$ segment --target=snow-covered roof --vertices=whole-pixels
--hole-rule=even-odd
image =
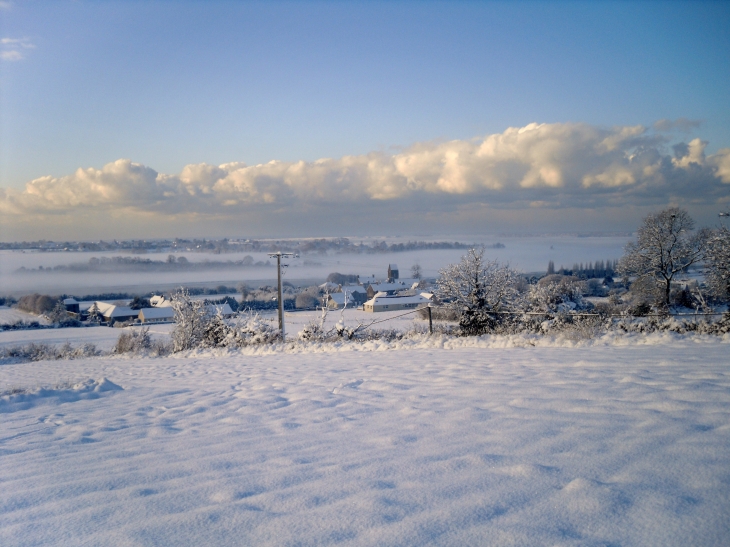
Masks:
[[[172,319],[174,316],[174,310],[170,307],[160,307],[158,308],[144,308],[140,310],[140,314],[143,315],[146,320],[153,319]]]
[[[100,301],[96,301],[95,303],[100,314],[105,317],[111,318],[128,317],[137,316],[139,312],[126,306],[119,306],[109,303]]]
[[[384,283],[370,284],[369,286],[373,288],[373,290],[377,292],[380,291],[388,291],[403,290],[410,287],[400,282],[394,282],[392,283]]]
[[[388,265],[391,270],[397,270],[399,269],[397,265],[398,264],[392,263]]]
[[[155,295],[150,298],[150,302],[151,306],[156,307],[170,307],[171,305],[170,301],[165,298],[164,296],[160,295]]]
[[[74,298],[67,298],[63,300],[63,304],[66,305],[70,305],[79,304],[79,302]]]
[[[224,316],[228,315],[232,315],[234,313],[229,304],[225,303],[223,304],[215,304],[207,305],[206,308],[207,312],[211,315],[215,315],[220,312]]]
[[[345,302],[345,292],[339,293],[333,293],[329,295],[329,299],[339,305],[343,305]],[[348,293],[347,298],[348,303],[352,303],[353,301],[352,295]]]
[[[396,304],[425,304],[431,301],[430,299],[425,297],[421,294],[408,296],[390,295],[383,293],[379,293],[366,303],[371,305]]]
[[[345,292],[352,293],[354,292],[365,293],[366,291],[365,287],[358,285],[347,285],[349,286],[344,286],[340,289],[343,293]]]

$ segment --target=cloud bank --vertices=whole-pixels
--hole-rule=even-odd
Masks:
[[[24,189],[0,188],[0,210],[5,218],[48,218],[78,211],[114,211],[168,218],[219,218],[264,212],[275,215],[332,210],[354,215],[372,215],[384,209],[444,214],[477,205],[494,209],[597,209],[654,206],[676,203],[712,206],[727,202],[730,189],[730,147],[711,155],[704,154],[707,142],[697,139],[670,147],[667,131],[694,123],[682,120],[674,123],[662,120],[652,130],[642,126],[602,128],[580,123],[531,124],[477,139],[419,143],[392,155],[381,152],[308,162],[272,162],[250,166],[242,163],[186,165],[179,174],[165,174],[123,158],[98,169],[85,168],[63,177],[46,176],[28,182]]]

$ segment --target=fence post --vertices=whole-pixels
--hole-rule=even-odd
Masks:
[[[429,328],[429,334],[433,334],[432,314],[432,311],[430,303],[427,307],[428,312]]]

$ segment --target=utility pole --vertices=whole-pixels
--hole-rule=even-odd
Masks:
[[[293,253],[286,253],[278,252],[276,253],[269,253],[269,257],[276,257],[277,261],[278,285],[278,310],[279,328],[281,333],[282,341],[285,341],[285,334],[284,311],[282,285],[282,267],[286,267],[288,265],[281,265],[281,257],[297,257],[297,255]]]

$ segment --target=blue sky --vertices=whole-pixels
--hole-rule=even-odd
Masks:
[[[122,210],[137,218],[138,234],[121,222],[103,225],[119,237],[200,229],[203,235],[237,235],[255,230],[259,235],[290,230],[320,235],[370,231],[367,219],[387,209],[388,228],[408,232],[422,212],[438,216],[434,230],[463,232],[463,207],[497,208],[504,222],[526,208],[537,208],[535,229],[570,230],[601,212],[601,229],[634,227],[647,210],[685,199],[680,185],[694,185],[692,213],[709,219],[727,196],[730,182],[723,179],[730,139],[730,2],[161,2],[15,1],[1,3],[0,122],[0,208],[15,220],[0,223],[0,239],[76,231],[62,216],[88,215],[92,226],[98,213]],[[427,180],[432,167],[399,175],[401,182],[376,180],[371,167],[366,179],[355,181],[351,164],[330,166],[339,185],[326,196],[311,173],[293,182],[286,174],[237,173],[253,183],[231,182],[233,167],[205,180],[185,178],[185,166],[205,164],[211,167],[236,162],[238,170],[277,160],[291,166],[302,160],[312,170],[316,159],[377,156],[390,169],[388,158],[429,148],[433,165],[444,165],[446,156],[477,153],[442,143],[483,141],[535,122],[551,129],[525,153],[489,160],[495,174],[520,161],[525,165],[497,183],[449,181],[444,173]],[[623,139],[623,158],[589,164],[534,154],[545,142],[571,135],[571,158],[585,145],[642,125],[641,142]],[[648,147],[661,156],[651,165],[663,165],[674,157],[676,168],[662,174],[666,186],[644,181],[633,166],[633,181],[614,174]],[[692,168],[672,144],[703,142]],[[122,167],[104,169],[121,158],[154,171],[139,179]],[[337,205],[341,219],[322,225],[314,214]],[[333,193],[352,195],[342,184],[372,189],[356,199],[330,199]],[[110,187],[95,198],[85,200],[90,177]],[[270,219],[287,217],[303,203],[309,214],[289,223]],[[263,192],[261,177],[278,178],[279,191]],[[523,178],[531,166],[545,175],[541,185]],[[228,192],[215,203],[205,200],[225,181]],[[399,225],[391,216],[406,209],[414,212]],[[410,191],[381,192],[381,187],[400,183]],[[575,225],[561,221],[567,208],[575,213]],[[79,183],[77,168],[96,170]],[[477,177],[486,167],[480,163],[467,177]],[[516,189],[507,200],[502,192],[507,187]],[[24,185],[46,177],[30,191]],[[484,221],[477,229],[499,229]],[[238,219],[251,213],[249,225]]]

